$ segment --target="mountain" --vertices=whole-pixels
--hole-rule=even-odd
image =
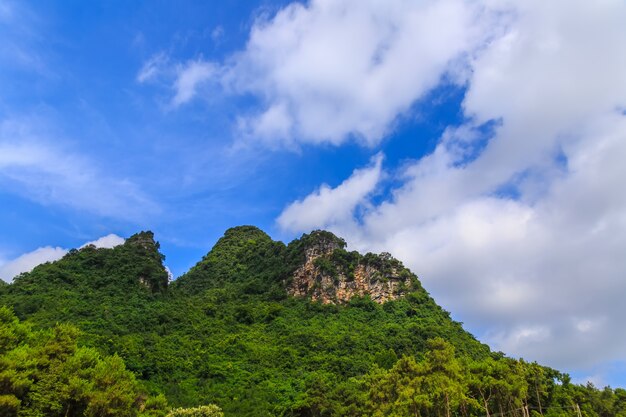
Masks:
[[[346,252],[346,242],[327,231],[315,231],[296,240],[286,247],[281,243],[272,241],[268,235],[253,226],[244,226],[228,230],[208,255],[175,283],[177,287],[197,292],[212,287],[246,281],[251,286],[258,285],[257,292],[267,291],[270,286],[279,293],[286,291],[291,296],[304,297],[327,304],[347,303],[355,296],[368,296],[374,301],[380,303],[397,299],[411,292],[422,290],[417,278],[388,253],[377,255],[368,253],[365,257],[356,252]],[[246,291],[256,291],[250,287]]]
[[[228,229],[207,255],[181,277],[169,284],[159,245],[149,231],[131,236],[124,244],[111,249],[84,248],[70,251],[62,260],[37,266],[32,272],[18,276],[11,285],[0,286],[0,304],[11,307],[18,318],[39,329],[53,328],[58,322],[74,324],[82,331],[77,343],[107,356],[118,354],[150,395],[164,394],[171,405],[188,406],[217,403],[228,416],[302,416],[451,414],[476,415],[491,411],[563,409],[580,405],[587,415],[600,415],[592,396],[600,393],[593,387],[573,386],[566,375],[538,365],[510,359],[480,343],[439,307],[422,286],[418,278],[389,254],[362,254],[347,251],[345,242],[327,231],[315,231],[287,244],[274,241],[257,227],[245,226]],[[611,412],[626,404],[626,391],[610,390]]]

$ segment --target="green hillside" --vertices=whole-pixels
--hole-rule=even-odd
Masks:
[[[346,251],[344,241],[327,232],[314,232],[286,245],[274,241],[257,227],[246,226],[229,229],[210,252],[187,273],[169,285],[159,246],[150,232],[141,232],[114,249],[85,248],[72,251],[59,261],[41,265],[0,288],[0,304],[7,306],[34,332],[47,332],[65,322],[80,329],[76,349],[87,349],[103,361],[120,356],[132,380],[132,394],[138,397],[128,414],[164,415],[168,406],[187,407],[217,403],[227,416],[475,416],[500,413],[523,416],[526,412],[554,416],[576,415],[578,406],[584,416],[626,416],[626,391],[571,385],[568,375],[534,364],[513,360],[491,351],[450,318],[423,289],[417,277],[388,255],[362,254]],[[11,339],[16,322],[7,311],[0,340],[14,340],[0,351],[0,394],[23,401],[2,415],[64,415],[64,407],[41,414],[32,411],[29,387],[19,390],[7,375],[21,371],[10,359],[18,347],[29,344],[27,338]],[[359,285],[386,290],[390,301],[374,302],[375,294],[354,296],[344,303],[337,288],[359,289]],[[291,296],[295,278],[310,279],[310,296]],[[367,271],[367,282],[359,279],[359,271]],[[161,405],[146,409],[146,401]],[[321,294],[324,302],[310,300]]]

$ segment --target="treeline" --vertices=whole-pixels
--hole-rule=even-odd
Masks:
[[[317,381],[316,388],[306,407],[309,416],[321,416],[430,417],[471,416],[556,417],[576,416],[621,417],[626,416],[626,390],[618,388],[614,390],[609,387],[599,390],[590,383],[585,386],[572,384],[568,375],[539,365],[494,354],[481,360],[455,356],[454,347],[439,337],[428,341],[428,350],[418,359],[411,356],[402,357],[389,369],[375,368],[364,377],[351,379],[341,384],[331,384],[321,378]]]

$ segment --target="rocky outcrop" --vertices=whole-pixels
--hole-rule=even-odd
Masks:
[[[134,235],[127,239],[125,243],[130,246],[140,247],[148,251],[158,251],[159,247],[158,243],[155,241],[153,232],[149,231],[143,231]]]
[[[128,238],[123,245],[115,248],[118,251],[124,251],[130,257],[135,258],[134,268],[126,268],[129,272],[128,276],[136,276],[136,282],[140,287],[148,290],[153,293],[165,291],[169,285],[168,275],[163,264],[164,257],[160,252],[160,245],[154,238],[153,232],[149,231],[142,231]]]
[[[372,300],[378,303],[382,303],[399,298],[413,289],[417,283],[417,277],[409,272],[399,261],[384,253],[379,255],[369,254],[362,256],[355,252],[348,252],[343,249],[344,242],[326,232],[314,232],[306,238],[311,242],[304,249],[305,258],[304,263],[294,271],[287,289],[290,295],[301,297],[309,297],[314,301],[319,301],[325,304],[345,303],[355,296],[364,296],[369,295]]]

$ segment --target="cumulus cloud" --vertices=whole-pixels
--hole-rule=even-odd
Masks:
[[[158,206],[139,189],[137,185],[125,178],[117,178],[105,169],[98,169],[95,161],[64,148],[58,140],[54,145],[52,139],[39,135],[34,126],[41,122],[34,120],[5,120],[0,123],[0,183],[5,191],[21,195],[42,204],[54,204],[87,211],[99,215],[116,218],[136,220],[148,213],[158,212]]]
[[[250,135],[258,139],[341,143],[353,135],[370,145],[378,142],[388,131],[397,117],[408,110],[413,103],[436,85],[454,62],[484,42],[486,29],[480,22],[489,20],[474,3],[459,1],[398,1],[386,2],[346,0],[342,1],[315,0],[305,5],[294,2],[268,21],[259,21],[253,28],[245,51],[237,57],[227,76],[237,90],[254,92],[264,98],[267,107],[249,120]],[[280,136],[273,135],[275,130],[282,130],[286,123],[281,119],[277,120],[278,129],[268,128],[268,115],[275,113],[277,108],[281,108],[291,128]]]
[[[115,234],[111,234],[104,236],[92,241],[85,243],[81,248],[91,245],[95,246],[97,248],[112,248],[124,244],[125,239]]]
[[[626,104],[626,4],[621,1],[524,1],[496,2],[507,9],[504,31],[476,50],[465,43],[467,87],[463,108],[467,121],[463,126],[447,129],[435,151],[396,173],[403,185],[392,190],[387,200],[369,207],[357,224],[352,216],[335,221],[325,216],[303,223],[278,221],[288,230],[328,227],[346,238],[354,249],[392,252],[417,272],[438,301],[498,350],[566,369],[589,368],[607,360],[625,360],[626,340],[621,321],[626,315],[626,306],[621,299],[626,292],[626,194],[621,191],[626,180],[626,116],[622,110]],[[318,200],[322,211],[333,204],[315,193],[285,210],[284,214],[308,200],[307,212],[316,212]],[[480,126],[496,122],[492,136],[486,137]],[[424,37],[434,40],[438,32],[432,29]],[[484,8],[496,3],[483,1]],[[352,120],[353,130],[360,125]]]
[[[189,101],[197,94],[199,85],[212,77],[219,81],[227,94],[253,94],[260,98],[260,106],[238,120],[238,133],[248,140],[269,144],[326,143],[339,144],[355,138],[368,145],[377,144],[409,110],[413,104],[446,78],[458,82],[464,82],[460,63],[465,61],[489,39],[501,30],[502,10],[484,7],[480,3],[457,0],[393,0],[382,3],[374,0],[313,0],[305,4],[294,2],[269,18],[262,16],[253,25],[245,49],[218,64],[199,59],[181,65],[173,83],[175,92],[172,104],[177,106]],[[149,60],[141,73],[151,74]]]
[[[22,255],[12,260],[0,265],[0,279],[9,282],[16,276],[24,272],[28,272],[38,265],[47,262],[51,262],[59,259],[67,253],[67,250],[59,247],[55,247],[46,246],[37,249],[31,252]]]
[[[282,213],[278,219],[278,223],[283,229],[296,231],[313,229],[322,225],[327,226],[335,224],[344,224],[352,221],[355,211],[375,189],[381,178],[382,172],[382,155],[378,155],[373,158],[371,166],[355,170],[350,177],[336,187],[332,188],[324,184],[316,191],[302,200],[290,204]]]
[[[4,262],[0,262],[0,279],[8,282],[12,281],[14,277],[22,273],[31,271],[37,266],[44,263],[58,260],[68,253],[68,249],[57,247],[46,246],[38,248],[33,251],[23,254],[12,260]],[[89,245],[93,245],[98,248],[111,248],[122,244],[126,240],[114,234],[109,234],[93,241],[88,242],[81,246],[81,248],[85,247]]]

